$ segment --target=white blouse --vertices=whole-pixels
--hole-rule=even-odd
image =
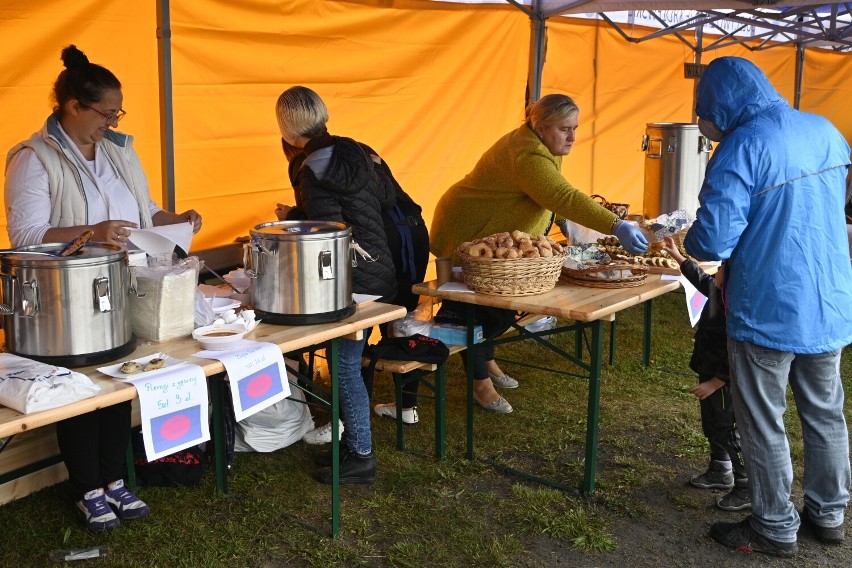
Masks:
[[[24,148],[13,157],[7,168],[6,193],[7,228],[11,242],[16,246],[23,246],[42,243],[45,234],[51,227],[49,223],[51,209],[47,171],[32,149]],[[100,145],[96,145],[95,160],[85,160],[75,145],[63,131],[69,146],[76,155],[79,167],[88,167],[92,175],[80,172],[87,203],[88,224],[93,225],[106,220],[123,220],[139,224],[140,218],[137,203],[130,189],[118,174],[114,166]],[[162,210],[149,198],[149,212],[153,215]]]

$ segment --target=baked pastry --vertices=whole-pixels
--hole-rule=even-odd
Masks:
[[[165,366],[165,360],[161,358],[152,358],[144,367],[144,371],[146,372],[162,368]]]
[[[135,361],[127,361],[120,366],[120,372],[124,374],[135,374],[140,372],[143,370],[143,366],[139,363]]]

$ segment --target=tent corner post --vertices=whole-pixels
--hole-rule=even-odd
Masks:
[[[172,78],[170,40],[171,36],[169,0],[157,0],[157,35],[159,88],[160,116],[162,203],[163,208],[174,213],[176,205],[174,175],[173,107],[172,102]]]

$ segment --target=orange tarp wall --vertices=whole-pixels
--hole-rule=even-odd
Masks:
[[[228,243],[262,221],[274,220],[275,202],[293,203],[273,107],[279,93],[294,84],[306,85],[319,92],[330,109],[329,131],[361,140],[380,151],[406,190],[422,205],[428,223],[441,193],[470,170],[485,148],[522,121],[530,40],[530,20],[515,7],[455,5],[417,1],[239,0],[171,1],[176,210],[195,209],[204,216],[204,226],[192,245],[196,249]],[[541,93],[564,92],[575,97],[581,108],[579,142],[564,163],[564,173],[577,187],[642,210],[644,158],[639,146],[647,122],[690,122],[694,81],[683,79],[683,63],[693,61],[691,51],[676,38],[661,38],[639,44],[627,43],[605,23],[553,17],[548,24],[548,49]],[[0,71],[0,105],[5,119],[0,141],[3,152],[40,127],[50,111],[49,92],[62,64],[58,57],[63,46],[73,42],[94,61],[112,70],[122,82],[127,115],[119,129],[134,135],[155,201],[162,202],[157,55],[156,2],[7,0],[0,9],[0,35],[5,55]],[[851,60],[846,55],[807,50],[801,108],[826,115],[848,138],[852,137],[852,118],[842,111],[852,88]],[[704,54],[704,63],[719,55],[743,55],[763,68],[780,92],[793,102],[795,50],[787,47],[752,53],[740,47]],[[5,230],[0,229],[0,241],[8,245]]]

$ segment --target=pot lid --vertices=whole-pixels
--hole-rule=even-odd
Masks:
[[[96,242],[90,242],[74,253],[65,257],[55,256],[65,247],[65,243],[48,243],[21,247],[0,255],[0,262],[20,266],[35,266],[44,267],[98,264],[127,258],[127,249],[122,246]],[[43,254],[29,254],[31,253],[45,253]]]
[[[341,222],[327,221],[278,221],[257,225],[250,232],[252,236],[276,239],[303,238],[308,238],[316,236],[324,238],[331,238],[349,235],[352,229],[346,224]]]

